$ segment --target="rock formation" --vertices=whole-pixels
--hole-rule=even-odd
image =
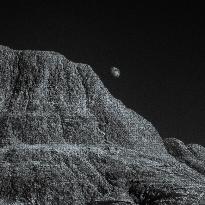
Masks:
[[[114,98],[105,87],[99,78],[89,65],[71,62],[59,53],[49,51],[13,50],[4,46],[0,46],[0,187],[0,203],[5,204],[73,205],[116,204],[141,204],[147,200],[147,204],[197,204],[205,193],[205,183],[204,160],[205,148],[199,145],[185,145],[180,141],[174,138],[162,139],[151,123],[127,107],[119,100]]]

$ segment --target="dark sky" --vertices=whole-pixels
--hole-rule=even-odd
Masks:
[[[199,11],[200,5],[195,5],[186,0],[179,3],[157,3],[141,3],[129,4],[124,1],[120,4],[119,2],[103,4],[98,1],[92,1],[76,2],[75,5],[58,1],[51,3],[53,1],[43,1],[40,5],[36,1],[24,3],[5,5],[0,5],[0,44],[16,49],[54,50],[60,52],[72,61],[90,64],[106,86],[115,97],[120,99],[123,103],[137,112],[153,123],[162,137],[175,137],[187,143],[197,143],[205,146],[205,82],[203,73],[205,65],[205,31],[203,10]],[[112,65],[121,69],[121,75],[119,79],[113,79],[109,72]]]

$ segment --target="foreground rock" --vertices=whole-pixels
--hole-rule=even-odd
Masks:
[[[121,102],[112,96],[89,65],[73,63],[57,52],[33,51],[17,51],[1,45],[0,50],[0,164],[0,204],[70,204],[76,205],[91,204],[144,204],[147,199],[147,204],[197,204],[205,192],[204,160],[203,159],[205,147],[197,145],[185,145],[176,139],[162,139],[152,124],[133,111],[125,107]]]

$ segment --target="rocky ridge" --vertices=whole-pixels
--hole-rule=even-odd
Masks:
[[[162,197],[146,204],[198,204],[205,193],[205,181],[204,164],[205,148],[195,144],[186,145],[182,142],[174,138],[162,139],[152,124],[141,116],[125,106],[120,100],[114,98],[105,87],[97,75],[89,65],[71,62],[58,52],[45,51],[15,50],[0,45],[0,190],[0,204],[62,204],[82,205],[87,204],[143,204],[137,197],[137,193],[145,189],[145,191],[141,198],[151,198],[150,186],[154,187],[156,194],[163,193]]]

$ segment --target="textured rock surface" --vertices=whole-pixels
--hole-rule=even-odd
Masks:
[[[169,190],[173,197],[165,197],[155,204],[197,204],[200,198],[205,194],[204,162],[205,148],[198,145],[185,145],[177,139],[162,139],[151,123],[130,109],[126,108],[123,103],[112,96],[89,65],[70,62],[62,55],[56,52],[40,51],[17,51],[0,45],[0,162],[0,204],[71,204],[76,205],[91,204],[138,204],[131,191],[133,180],[138,181],[140,185],[153,185],[155,189],[160,191]]]

